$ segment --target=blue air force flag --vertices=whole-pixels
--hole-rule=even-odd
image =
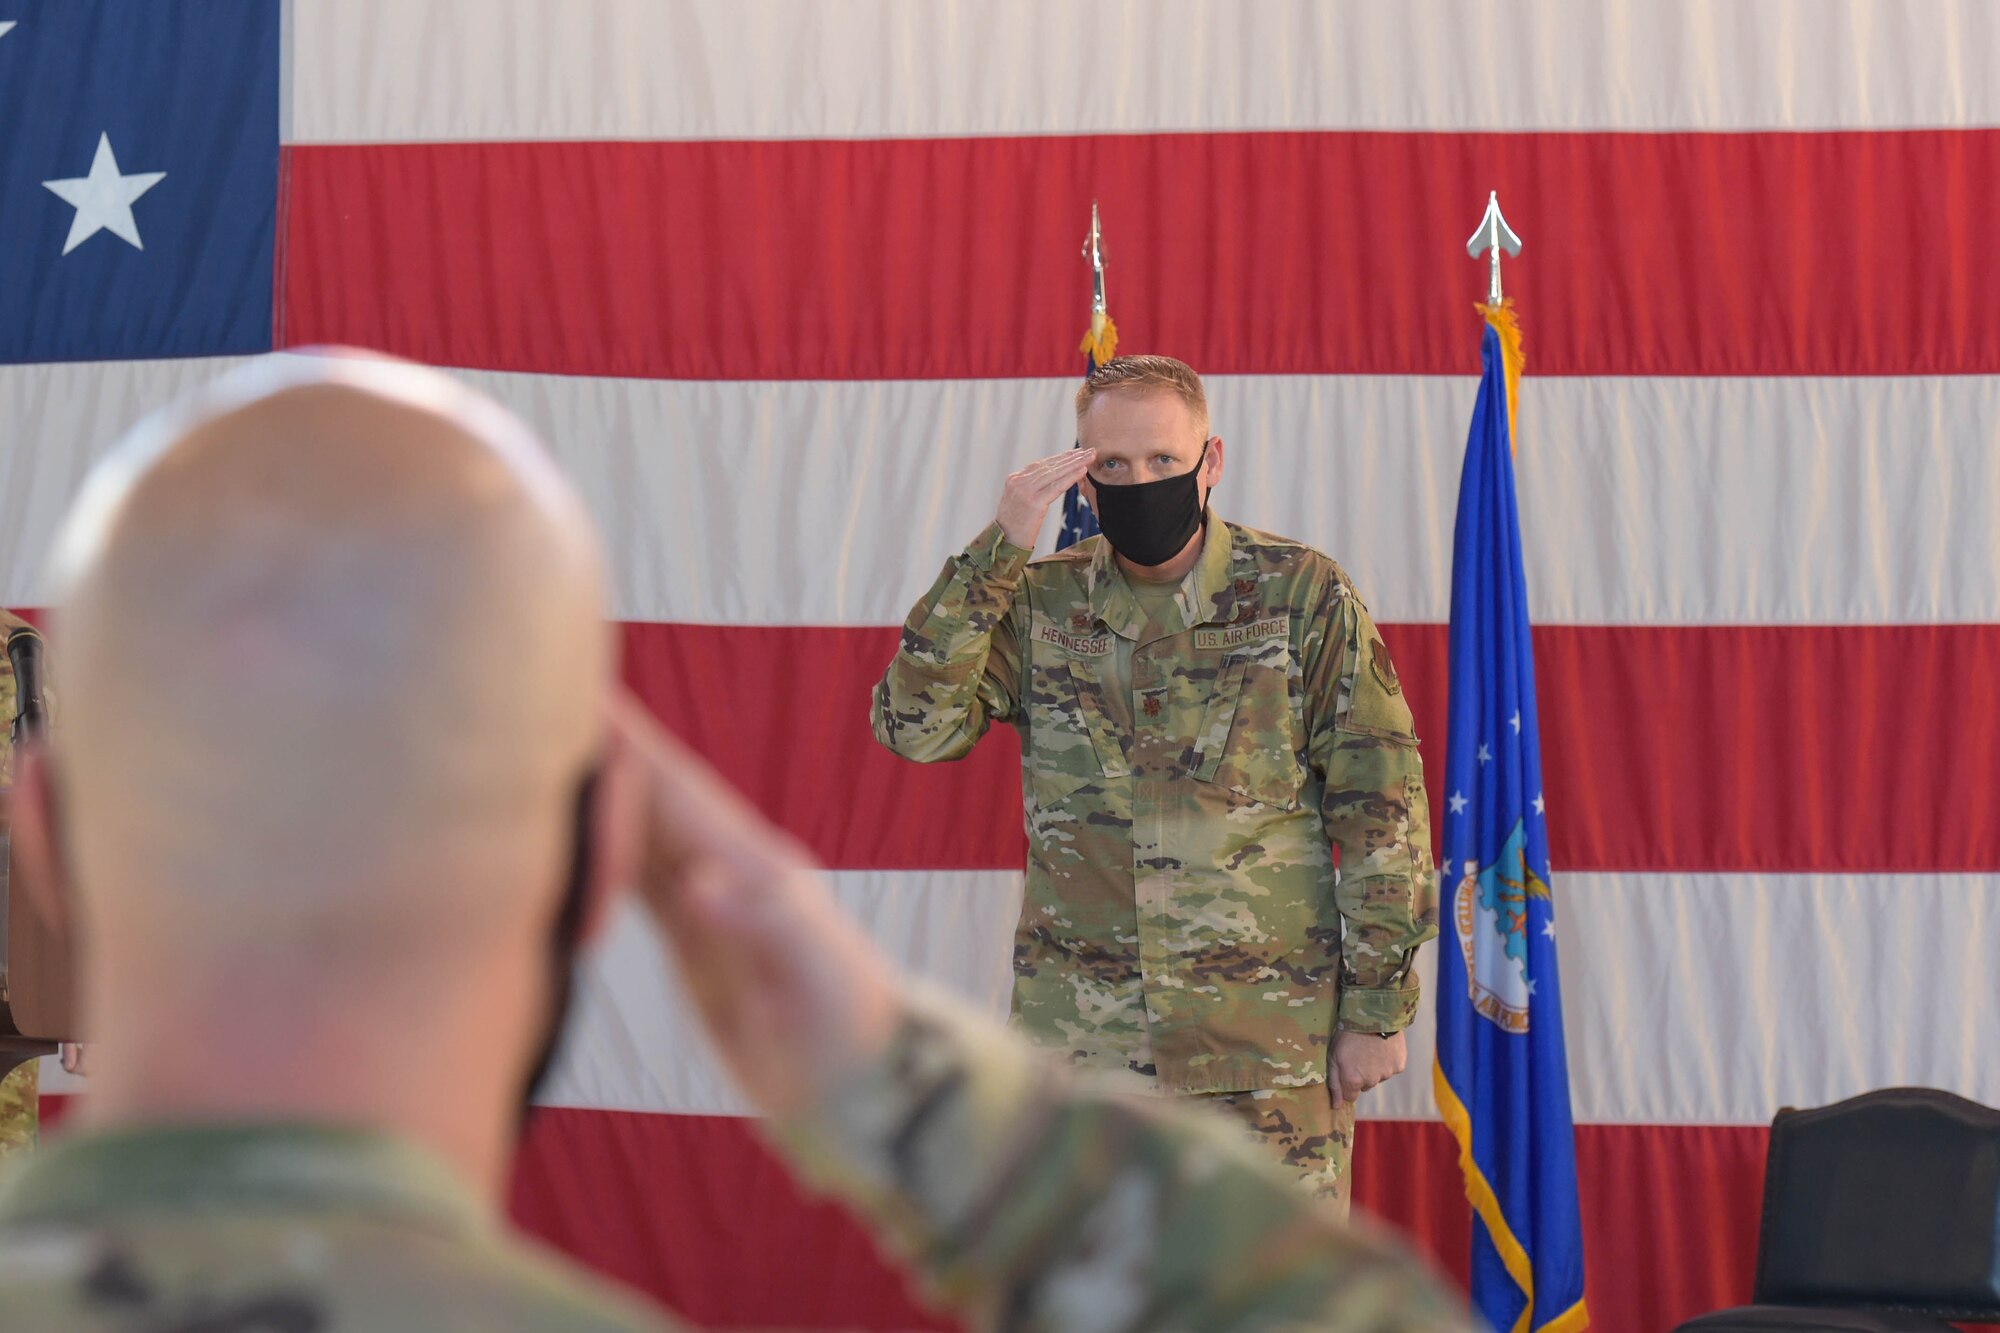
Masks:
[[[1484,367],[1464,462],[1455,535],[1450,633],[1446,819],[1440,879],[1445,895],[1439,951],[1435,1091],[1440,1113],[1458,1141],[1468,1194],[1473,1204],[1472,1291],[1475,1307],[1504,1333],[1568,1332],[1586,1327],[1583,1258],[1540,759],[1531,643],[1512,458],[1506,344],[1518,349],[1509,311],[1491,311],[1483,347]]]

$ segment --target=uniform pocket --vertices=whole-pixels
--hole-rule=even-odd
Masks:
[[[1111,733],[1098,696],[1098,682],[1063,659],[1034,663],[1030,668],[1025,714],[1028,727],[1023,746],[1028,795],[1038,806],[1051,807],[1083,785],[1109,777],[1123,777],[1129,771],[1122,746]]]
[[[1288,654],[1278,653],[1268,660],[1263,656],[1234,658],[1219,676],[1197,740],[1195,777],[1222,787],[1241,796],[1287,811],[1297,809],[1306,774],[1298,753]]]

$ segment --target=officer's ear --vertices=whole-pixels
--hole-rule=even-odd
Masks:
[[[1205,492],[1212,491],[1219,482],[1223,472],[1225,451],[1224,440],[1219,436],[1212,436],[1207,443],[1201,481]]]
[[[68,937],[73,921],[71,868],[64,850],[63,823],[53,761],[45,741],[22,741],[14,752],[14,781],[10,800],[9,827],[11,842],[11,892],[19,893],[54,936]]]

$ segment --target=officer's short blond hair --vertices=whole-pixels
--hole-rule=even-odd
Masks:
[[[1076,413],[1079,427],[1092,402],[1101,394],[1114,391],[1167,390],[1180,397],[1197,419],[1206,433],[1209,417],[1204,388],[1200,376],[1187,364],[1171,357],[1155,355],[1116,356],[1086,378],[1076,395]]]

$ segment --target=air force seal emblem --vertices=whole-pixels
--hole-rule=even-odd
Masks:
[[[1493,865],[1481,868],[1469,861],[1457,891],[1454,909],[1456,931],[1465,962],[1470,997],[1477,1012],[1509,1033],[1525,1033],[1529,1026],[1529,1000],[1533,983],[1529,975],[1526,927],[1529,898],[1550,898],[1549,886],[1526,864],[1524,824],[1517,821]]]

